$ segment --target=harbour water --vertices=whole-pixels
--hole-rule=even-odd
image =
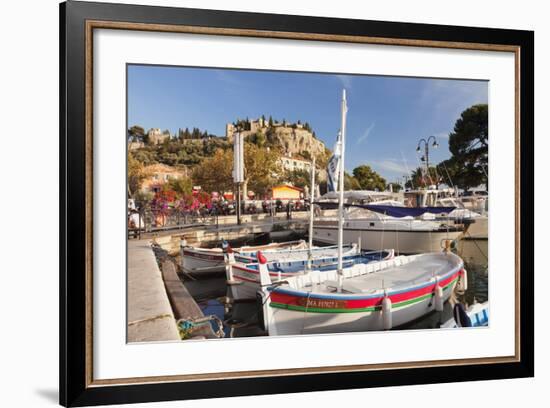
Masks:
[[[181,274],[181,279],[205,315],[215,315],[224,321],[224,331],[226,337],[242,337],[261,336],[266,334],[258,327],[258,306],[254,300],[236,302],[230,301],[230,294],[224,276],[204,277],[198,278],[185,274]],[[488,300],[488,239],[466,239],[459,241],[453,251],[463,258],[468,275],[468,290],[464,293],[455,293],[453,301],[461,302],[467,306],[477,302],[481,303]],[[452,302],[446,302],[443,312],[433,312],[416,321],[393,330],[428,329],[438,329],[442,323],[452,318]],[[259,245],[274,241],[266,235],[252,241],[248,241],[247,245]]]

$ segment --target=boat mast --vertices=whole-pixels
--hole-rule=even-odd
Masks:
[[[313,224],[314,210],[313,206],[315,187],[315,155],[312,160],[311,175],[311,180],[310,203],[310,209],[309,232],[309,244],[308,253],[307,270],[311,272],[312,266],[312,262],[313,254],[312,256],[313,238]]]
[[[337,291],[341,293],[343,282],[343,234],[344,212],[344,166],[345,144],[346,118],[347,109],[346,98],[346,91],[344,88],[342,93],[341,116],[340,148],[339,173],[339,188],[338,215],[339,219],[338,226],[338,265],[337,269],[338,277],[338,284]]]

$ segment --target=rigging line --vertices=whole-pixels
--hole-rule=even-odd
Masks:
[[[488,180],[488,175],[485,169],[485,166],[482,164],[480,164],[480,168],[481,167],[484,174],[487,180]]]
[[[477,243],[475,238],[473,238],[469,232],[469,231],[466,232],[470,238],[471,242],[472,240],[473,242],[480,252],[483,257],[488,261],[488,257],[482,250]]]
[[[435,168],[436,178],[436,183],[439,184],[439,181],[443,178],[439,175],[439,171],[437,163],[434,167]]]
[[[454,189],[455,187],[453,183],[449,173],[446,166],[445,162],[442,162],[448,178],[452,188]]]
[[[408,168],[408,164],[406,161],[403,153],[401,149],[400,151],[402,159],[407,171],[407,175],[410,177],[411,177],[411,186],[414,190],[415,188],[413,181],[413,177],[412,179],[411,174],[409,167]]]
[[[255,312],[242,319],[242,321],[248,323],[246,324],[250,324],[255,317],[257,319],[258,315],[259,317],[260,308],[257,308]],[[269,292],[266,297],[266,298],[262,303],[261,307],[263,310],[263,308],[269,299],[270,301],[270,299],[272,292]],[[231,338],[233,337],[233,333],[234,327],[231,327],[230,339]],[[226,323],[231,319],[227,319],[222,322]]]

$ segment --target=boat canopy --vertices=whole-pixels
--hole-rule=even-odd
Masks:
[[[408,207],[391,205],[373,204],[351,204],[345,203],[344,208],[361,208],[394,217],[400,218],[409,216],[414,217],[418,217],[426,213],[437,214],[448,214],[457,208],[453,206],[445,207]],[[338,203],[330,202],[313,202],[323,209],[338,209]]]
[[[456,207],[400,207],[385,205],[353,205],[355,206],[364,208],[375,212],[384,214],[389,216],[396,217],[400,218],[410,216],[414,217],[418,217],[426,213],[437,214],[447,214],[452,212]]]
[[[384,191],[356,190],[349,191],[344,191],[344,199],[350,201],[378,201],[382,199],[390,199],[395,197],[396,193]],[[328,192],[319,198],[321,201],[326,200],[338,200],[338,192],[330,191],[332,192]]]

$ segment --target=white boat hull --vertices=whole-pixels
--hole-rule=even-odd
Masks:
[[[303,318],[305,313],[298,312],[291,310],[274,308],[272,312],[272,320],[273,324],[276,328],[276,335],[317,334],[346,332],[379,331],[384,330],[383,314],[379,311],[362,312],[352,313],[317,313],[307,312],[307,319]],[[417,302],[392,310],[392,321],[393,327],[401,326],[418,319],[435,310],[435,302],[431,296]],[[456,285],[455,282],[443,290],[444,301],[448,300]]]
[[[488,239],[488,217],[482,216],[483,217],[474,218],[475,222],[469,225],[468,229],[465,235],[465,239]]]
[[[182,256],[182,268],[185,273],[220,273],[225,271],[225,263],[223,254],[220,250],[219,254],[213,253],[203,253],[183,248],[181,252]]]
[[[436,252],[442,249],[445,240],[453,240],[459,237],[463,233],[460,231],[428,231],[424,230],[420,231],[410,230],[367,230],[344,228],[343,233],[343,239],[344,243],[349,243],[361,241],[361,248],[364,250],[381,250],[385,248],[393,248],[397,254],[411,254],[431,252]],[[337,228],[330,226],[314,226],[314,241],[330,244],[337,244]]]
[[[212,273],[220,273],[225,272],[225,265],[224,254],[220,248],[198,248],[189,246],[181,247],[180,253],[182,260],[182,268],[185,273],[201,274]],[[293,241],[286,243],[274,243],[263,245],[237,248],[233,251],[248,253],[261,250],[268,254],[275,256],[279,251],[283,254],[291,253],[295,250],[300,251],[305,248],[305,241]]]

